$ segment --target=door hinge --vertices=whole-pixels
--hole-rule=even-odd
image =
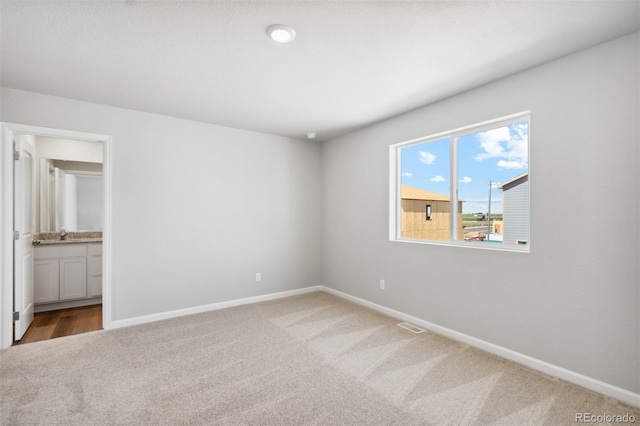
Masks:
[[[14,312],[13,313],[13,319],[14,323],[15,321],[19,321],[20,317],[20,312],[18,311]]]
[[[19,160],[20,158],[20,152],[18,151],[14,151],[13,156],[14,160]]]
[[[19,240],[20,236],[19,235],[19,230],[18,232],[17,230],[13,232],[13,238],[15,241]]]

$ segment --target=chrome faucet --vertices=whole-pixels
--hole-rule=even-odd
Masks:
[[[61,227],[60,230],[60,239],[62,240],[66,240],[67,236],[66,230],[65,227]]]

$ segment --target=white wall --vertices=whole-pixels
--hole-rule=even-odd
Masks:
[[[323,284],[344,292],[634,392],[640,391],[639,180],[639,46],[637,33],[521,73],[369,127],[323,144]],[[388,241],[388,145],[531,109],[531,254],[392,242]],[[378,279],[386,279],[386,291],[379,290]]]
[[[146,315],[315,285],[320,282],[320,145],[316,142],[297,140],[49,96],[5,88],[2,92],[2,121],[108,135],[112,135],[113,233],[112,320],[122,320]],[[255,272],[262,272],[262,283],[255,283]]]

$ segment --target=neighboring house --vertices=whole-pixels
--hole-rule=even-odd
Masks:
[[[426,240],[433,240],[450,241],[450,218],[449,197],[405,185],[401,185],[401,205],[402,215],[401,222],[402,226],[401,237]],[[463,239],[462,216],[462,201],[458,201],[458,238]]]
[[[517,243],[524,244],[528,244],[529,238],[529,223],[528,219],[529,205],[529,189],[528,172],[527,172],[501,184],[499,188],[503,190],[503,242],[512,244]]]

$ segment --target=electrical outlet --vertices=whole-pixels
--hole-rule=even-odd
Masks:
[[[385,290],[385,280],[381,279],[380,282],[380,288],[381,290]]]
[[[261,273],[256,273],[255,277],[255,281],[257,282],[261,282]]]

